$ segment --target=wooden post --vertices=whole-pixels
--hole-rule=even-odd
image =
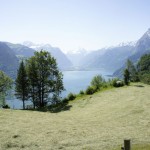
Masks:
[[[130,139],[126,139],[125,141],[124,139],[124,150],[131,150]]]

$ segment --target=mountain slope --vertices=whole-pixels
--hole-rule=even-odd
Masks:
[[[144,34],[137,42],[135,46],[133,55],[132,55],[129,57],[127,58],[129,59],[135,64],[139,61],[140,57],[145,54],[149,54],[150,52],[150,29],[147,29],[149,30],[145,33]],[[123,70],[125,69],[126,65],[125,63],[124,63],[121,68],[120,68],[113,73],[113,76],[122,77]]]
[[[84,57],[84,58],[81,62],[82,67],[94,69],[100,69],[102,68],[106,70],[113,71],[122,66],[122,65],[126,60],[129,56],[131,56],[134,50],[134,46],[128,45],[121,45],[123,46],[118,46],[110,48],[105,49],[101,49],[90,53]]]
[[[149,144],[150,134],[150,123],[149,119],[150,113],[150,103],[149,99],[150,95],[150,86],[143,84],[136,85],[136,84],[126,87],[116,88],[95,94],[91,96],[81,97],[82,98],[71,102],[70,105],[72,106],[70,110],[62,112],[56,114],[31,111],[11,110],[0,110],[1,123],[0,138],[1,143],[0,145],[0,149],[19,149],[30,150],[28,149],[37,150],[61,149],[66,150],[111,150],[117,147],[122,145],[124,139],[129,138],[132,142],[132,149],[135,144]]]
[[[14,44],[7,42],[5,43],[14,51],[16,55],[24,57],[30,57],[34,55],[35,50],[26,46],[19,44]]]
[[[65,70],[69,69],[73,66],[71,62],[67,57],[60,49],[56,47],[52,47],[51,45],[47,44],[44,44],[40,45],[33,45],[31,46],[30,44],[31,48],[32,48],[39,51],[40,50],[42,49],[47,51],[51,53],[52,56],[56,58],[58,65],[59,68],[63,70]]]
[[[19,63],[17,58],[15,54],[12,49],[9,48],[4,42],[0,42],[0,70],[4,71],[6,74],[13,78],[15,78],[18,66]]]

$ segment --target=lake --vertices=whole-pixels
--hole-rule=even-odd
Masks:
[[[76,94],[80,92],[80,90],[84,90],[89,86],[92,79],[95,75],[101,75],[107,80],[109,77],[106,75],[110,75],[113,73],[103,70],[95,70],[91,71],[65,71],[61,72],[63,73],[63,79],[65,90],[62,94],[62,97],[66,97],[70,92]],[[22,101],[18,100],[17,100],[14,98],[10,100],[7,100],[8,105],[12,107],[10,108],[18,109],[22,108]],[[27,103],[29,103],[28,101]]]

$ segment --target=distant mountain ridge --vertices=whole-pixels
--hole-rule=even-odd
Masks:
[[[126,60],[133,52],[134,47],[129,45],[122,45],[124,46],[110,47],[112,48],[102,49],[98,50],[90,53],[83,58],[83,60],[81,60],[80,64],[85,67],[91,69],[103,69],[107,70],[114,71],[118,68],[122,66],[122,65]]]
[[[15,79],[16,75],[17,75],[17,71],[19,64],[19,60],[21,60],[23,58],[27,58],[33,56],[35,51],[37,50],[41,50],[42,49],[46,50],[51,53],[52,56],[55,57],[58,65],[59,69],[63,70],[67,70],[71,68],[72,70],[72,64],[71,62],[63,52],[58,48],[50,46],[49,44],[37,46],[35,49],[35,46],[33,50],[32,46],[33,48],[33,43],[28,43],[31,47],[26,46],[21,44],[15,44],[8,42],[0,42],[0,70],[4,71],[5,73],[14,79]]]
[[[30,57],[34,55],[35,50],[26,46],[19,44],[15,44],[7,42],[5,42],[7,45],[9,47],[14,51],[16,55],[24,57]]]
[[[77,57],[78,63],[77,62],[79,68],[87,70],[91,70],[104,69],[115,73],[112,75],[119,76],[117,75],[120,71],[118,70],[123,70],[120,68],[124,68],[127,59],[129,59],[135,63],[139,60],[141,56],[145,54],[150,52],[150,29],[148,29],[148,30],[138,41],[134,42],[120,43],[119,45],[111,47],[99,49],[99,50],[92,51],[89,53],[85,53],[85,56],[84,53],[72,54],[74,53],[67,55],[69,58],[69,59],[74,61],[75,62],[77,60],[73,60]]]
[[[26,42],[22,43],[26,45],[27,46],[31,46],[29,47],[37,51],[43,50],[42,49],[47,51],[51,53],[52,56],[56,58],[58,65],[58,67],[62,70],[67,70],[71,69],[73,65],[72,63],[62,51],[57,47],[53,47],[49,44],[35,44],[31,42],[27,41],[29,42]]]
[[[145,32],[143,36],[138,40],[134,48],[134,50],[133,54],[129,57],[127,58],[130,60],[135,64],[139,61],[140,57],[145,54],[149,54],[150,52],[150,27],[147,32]],[[121,68],[120,68],[113,73],[113,76],[122,77],[123,71],[126,66],[126,64],[124,63]]]
[[[8,74],[9,75],[14,77],[16,74],[19,63],[19,58],[25,57],[29,57],[33,56],[35,51],[38,51],[42,49],[46,50],[51,53],[52,56],[56,58],[58,65],[58,67],[62,70],[75,70],[73,69],[82,70],[91,70],[104,69],[109,71],[110,72],[114,72],[113,75],[116,76],[120,77],[122,73],[124,68],[126,67],[125,62],[126,64],[127,59],[129,59],[135,64],[136,64],[142,55],[150,53],[150,30],[149,28],[137,42],[122,43],[119,45],[111,47],[101,49],[89,52],[83,49],[80,50],[75,53],[74,52],[70,52],[65,55],[60,49],[56,47],[52,47],[51,45],[47,44],[35,44],[29,41],[27,41],[23,43],[25,45],[19,44],[15,44],[7,42],[0,42],[0,70],[2,70]]]

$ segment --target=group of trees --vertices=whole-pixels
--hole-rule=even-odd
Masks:
[[[21,62],[19,67],[17,77],[16,79],[15,94],[18,99],[22,100],[23,104],[23,109],[25,109],[25,101],[27,100],[31,100],[33,104],[33,108],[42,108],[48,105],[49,104],[55,104],[59,102],[60,100],[60,95],[64,88],[62,80],[63,77],[57,66],[56,59],[50,55],[51,54],[47,52],[42,50],[39,52],[35,52],[34,56],[31,57],[25,61]]]
[[[124,81],[127,86],[131,80],[131,82],[135,82],[139,81],[143,82],[147,84],[150,84],[150,54],[145,54],[145,56],[144,54],[136,65],[135,65],[129,60],[127,60],[126,69],[124,71]]]
[[[59,70],[57,66],[56,59],[50,55],[51,54],[47,52],[42,50],[39,52],[35,52],[34,56],[33,56],[26,60],[22,60],[19,67],[17,77],[15,81],[15,94],[18,99],[22,100],[23,104],[23,109],[25,109],[25,101],[30,100],[33,104],[33,108],[42,108],[48,105],[48,104],[52,105],[59,104],[62,100],[60,96],[62,91],[64,90],[63,81],[62,82],[63,76],[62,74]],[[92,94],[102,89],[110,86],[119,87],[124,85],[124,84],[128,85],[131,82],[135,82],[139,81],[143,82],[147,84],[150,84],[150,54],[145,54],[147,55],[142,56],[138,63],[135,65],[129,60],[127,61],[127,65],[125,70],[124,71],[124,82],[123,82],[118,79],[113,79],[106,82],[102,76],[100,75],[95,76],[92,80],[90,85],[85,91],[81,91],[80,94]],[[0,95],[1,97],[6,95],[8,90],[11,89],[12,86],[14,82],[11,78],[7,76],[4,72],[0,71]],[[71,93],[72,94],[68,95],[68,100],[72,100],[76,97],[75,95]]]

